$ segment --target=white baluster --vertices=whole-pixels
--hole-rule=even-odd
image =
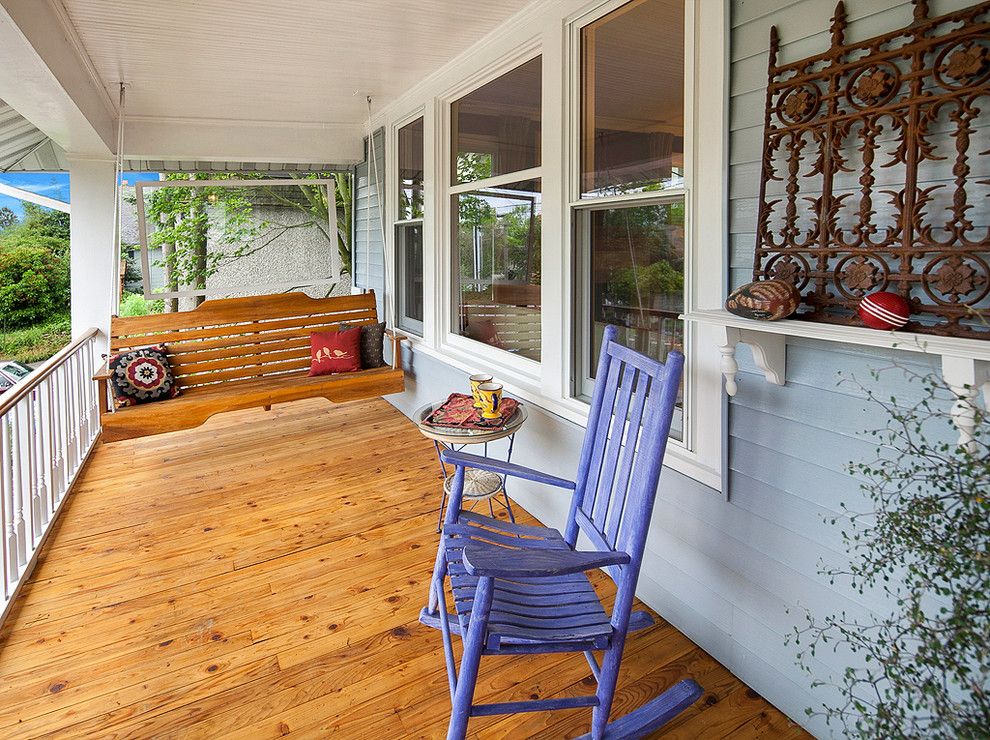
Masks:
[[[68,484],[68,409],[68,395],[66,387],[66,377],[65,366],[63,365],[58,368],[56,377],[57,381],[55,387],[58,406],[57,422],[58,428],[58,455],[57,460],[60,484],[59,489],[59,500],[64,494]]]
[[[89,411],[91,423],[90,430],[90,434],[87,444],[91,443],[98,435],[101,427],[100,423],[98,389],[97,383],[93,378],[96,371],[96,362],[94,354],[96,345],[95,340],[91,339],[86,343],[85,350],[87,361],[87,367],[85,379],[86,385],[89,390]]]
[[[19,567],[27,564],[27,551],[26,528],[24,517],[25,482],[24,459],[24,451],[21,415],[22,404],[18,403],[11,411],[13,421],[12,448],[13,474],[13,521],[16,539],[17,551],[17,562]]]
[[[43,506],[41,502],[41,474],[38,462],[39,456],[39,447],[41,443],[37,391],[35,390],[30,393],[27,399],[26,408],[28,418],[27,425],[30,483],[30,493],[32,536],[32,544],[36,545],[39,541],[44,529]]]
[[[17,537],[14,522],[14,495],[12,448],[12,432],[8,415],[0,418],[0,506],[2,506],[3,542],[5,584],[13,585],[18,578]]]
[[[49,499],[51,478],[49,464],[51,457],[48,441],[49,433],[48,407],[46,403],[46,393],[45,382],[34,392],[35,406],[36,454],[34,459],[37,472],[37,496],[39,507],[39,520],[43,528],[50,520],[51,507]]]

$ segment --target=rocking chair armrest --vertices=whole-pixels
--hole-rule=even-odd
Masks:
[[[571,490],[575,489],[575,483],[571,481],[547,474],[531,468],[508,462],[452,450],[444,450],[441,454],[442,461],[457,466],[489,471],[499,474],[541,483],[560,488]]]
[[[628,564],[632,559],[627,553],[614,551],[602,552],[594,551],[590,552],[566,550],[538,549],[513,549],[481,542],[474,541],[465,545],[463,553],[463,563],[469,575],[508,578],[548,577],[578,573],[606,566]]]
[[[100,368],[95,372],[93,376],[93,380],[107,380],[111,377],[111,373],[108,367],[108,362],[104,362]]]

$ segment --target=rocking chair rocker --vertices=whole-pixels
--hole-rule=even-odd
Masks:
[[[631,610],[683,365],[683,355],[672,351],[663,365],[615,342],[616,328],[609,325],[604,332],[594,393],[575,483],[518,465],[460,452],[445,451],[443,460],[457,467],[430,590],[429,605],[421,613],[420,622],[441,630],[452,701],[448,740],[465,738],[469,717],[592,706],[593,710],[589,739],[635,738],[653,732],[696,701],[703,691],[692,679],[682,680],[639,709],[608,723],[627,632],[651,626],[650,614]],[[599,685],[594,695],[487,704],[472,703],[481,655],[550,653],[583,652]],[[573,491],[564,535],[555,529],[515,524],[460,510],[465,467],[495,472]],[[618,588],[611,616],[607,616],[585,572],[604,567]],[[450,635],[464,637],[463,655],[458,676]],[[446,612],[445,577],[450,580],[456,615]],[[593,551],[575,551],[579,531],[592,543]],[[594,650],[605,651],[600,667]]]

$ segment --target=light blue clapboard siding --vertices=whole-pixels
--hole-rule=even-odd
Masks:
[[[353,278],[355,287],[375,290],[378,295],[379,315],[383,315],[383,302],[385,281],[384,272],[384,249],[379,197],[384,193],[385,167],[384,129],[379,129],[373,134],[374,158],[366,143],[366,160],[355,167],[355,202],[354,225]],[[377,167],[377,179],[372,164]]]
[[[795,665],[796,647],[785,640],[795,626],[804,624],[805,609],[818,616],[842,610],[859,619],[887,609],[890,603],[878,594],[860,594],[845,583],[832,584],[819,572],[822,564],[840,565],[845,559],[842,537],[826,520],[838,513],[841,505],[862,503],[861,481],[847,472],[848,462],[873,460],[876,450],[867,432],[878,425],[878,415],[854,381],[870,386],[871,371],[896,364],[921,374],[938,368],[919,354],[793,339],[788,346],[786,387],[768,385],[755,367],[747,349],[740,346],[739,393],[729,407],[728,498],[672,470],[664,470],[640,586],[641,597],[758,692],[818,736],[827,737],[830,732],[821,720],[806,718],[804,709],[835,697],[829,688],[811,689],[811,678]],[[834,0],[732,0],[729,267],[733,286],[749,280],[752,270],[769,28],[778,25],[784,61],[825,50]],[[574,475],[583,429],[531,405],[531,415],[516,447],[515,460],[565,477]],[[417,407],[467,385],[465,374],[421,352],[411,353],[406,393],[389,399],[410,416]],[[911,16],[910,3],[891,0],[848,0],[850,40],[877,34],[907,23]],[[509,493],[546,524],[560,526],[566,518],[568,497],[559,492],[513,483]],[[918,389],[898,370],[883,373],[882,396],[896,395],[906,403],[917,397]],[[825,652],[810,664],[819,680],[839,673],[853,658]],[[965,2],[932,2],[933,14],[965,6]]]

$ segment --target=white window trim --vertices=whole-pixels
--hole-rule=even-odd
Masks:
[[[687,219],[685,261],[685,305],[687,312],[697,305],[721,304],[725,281],[725,175],[727,126],[725,44],[728,15],[725,3],[706,0],[685,0],[685,186],[664,191],[664,196],[683,196]],[[712,365],[712,338],[704,335],[694,322],[684,322],[685,361],[684,440],[669,440],[664,464],[715,489],[722,490],[724,473],[725,408],[717,362]],[[574,209],[655,201],[658,193],[641,193],[616,197],[580,198],[580,176],[581,28],[624,5],[627,0],[609,0],[568,19],[568,78],[565,103],[568,130],[564,181],[567,197],[564,234],[572,240]],[[566,393],[571,393],[572,373],[578,371],[572,323],[564,334],[564,356],[568,358],[559,380]],[[565,314],[574,316],[579,307],[573,305],[576,292],[573,248],[565,250],[564,282]],[[694,141],[722,141],[722,147],[696,147]],[[698,89],[719,90],[721,94],[698,94]],[[711,64],[710,59],[723,59],[723,65]],[[702,249],[707,244],[717,245],[716,249]],[[587,406],[582,404],[586,422]]]
[[[572,422],[587,425],[588,404],[572,396],[574,282],[572,238],[572,206],[606,205],[612,198],[579,199],[576,178],[580,93],[578,28],[624,4],[624,0],[563,0],[556,4],[538,5],[487,41],[464,60],[457,59],[437,77],[400,100],[404,116],[394,119],[399,127],[421,113],[424,117],[425,172],[424,255],[424,337],[411,339],[415,350],[465,372],[487,371],[496,375],[509,393]],[[452,333],[453,306],[450,213],[450,103],[539,54],[543,56],[542,145],[541,168],[543,205],[542,360],[540,364]],[[684,196],[687,225],[685,312],[721,307],[726,285],[728,103],[727,0],[686,0],[685,119],[686,187],[664,192]],[[724,490],[726,407],[719,368],[718,329],[688,321],[684,327],[688,374],[684,442],[669,441],[664,464],[714,489]],[[721,142],[721,146],[693,147],[693,141]],[[385,239],[391,245],[395,224]],[[643,199],[657,198],[655,193],[645,193]],[[509,181],[523,179],[515,172]]]
[[[428,272],[426,267],[429,263],[426,248],[426,233],[432,183],[428,174],[433,160],[431,140],[428,130],[427,106],[424,105],[391,122],[387,128],[385,173],[387,218],[386,232],[383,236],[386,247],[385,259],[391,260],[393,277],[391,281],[392,285],[386,286],[386,292],[391,294],[391,304],[389,314],[392,326],[399,328],[411,337],[423,338],[426,334],[428,296],[432,295],[427,290]],[[423,229],[424,315],[421,332],[416,332],[400,325],[400,320],[406,318],[400,315],[399,284],[399,270],[396,239],[396,226],[421,223]],[[399,200],[395,191],[389,195],[388,189],[398,189],[398,131],[421,117],[423,121],[424,177],[423,218],[405,219],[398,218]]]
[[[461,336],[453,331],[453,319],[457,308],[454,297],[454,246],[452,242],[452,220],[456,215],[451,207],[452,196],[464,192],[531,179],[541,179],[542,190],[545,155],[541,148],[541,166],[468,183],[452,183],[453,154],[452,149],[451,111],[454,102],[491,81],[542,55],[541,39],[536,37],[519,44],[514,53],[503,58],[445,92],[440,98],[437,110],[438,147],[435,209],[437,224],[435,239],[438,259],[436,263],[438,312],[435,334],[438,340],[435,346],[442,354],[465,363],[472,363],[476,373],[480,360],[485,370],[498,375],[507,387],[524,388],[540,387],[541,363]],[[547,139],[541,120],[542,142]],[[541,102],[544,112],[546,108],[545,95]],[[540,304],[546,304],[544,295]]]

